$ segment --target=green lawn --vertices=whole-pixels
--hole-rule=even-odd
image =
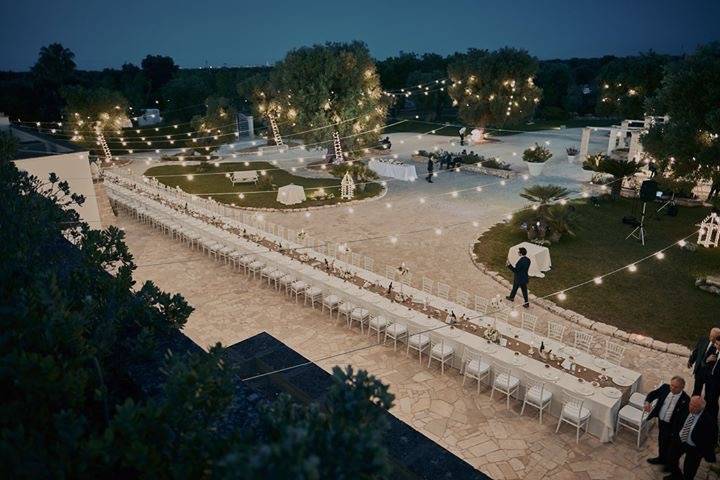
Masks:
[[[590,284],[568,292],[564,303],[553,297],[554,302],[595,320],[616,326],[628,332],[644,334],[662,341],[691,345],[713,325],[720,324],[720,298],[695,288],[695,277],[720,273],[720,249],[699,248],[695,253],[675,247],[666,252],[665,258],[661,260],[653,258],[639,264],[635,273],[623,271],[605,279],[601,285]],[[585,201],[575,203],[577,210],[576,236],[562,239],[560,243],[550,246],[553,268],[543,279],[531,278],[530,291],[539,296],[557,291],[626,265],[661,248],[691,233],[708,212],[707,208],[680,207],[680,214],[674,218],[662,215],[658,221],[651,214],[646,221],[647,241],[644,247],[635,240],[624,240],[632,228],[621,223],[621,218],[631,211],[632,201],[624,199],[617,201],[603,201],[598,208]],[[525,232],[506,224],[500,224],[493,227],[480,238],[474,249],[478,259],[510,280],[511,274],[505,265],[508,248],[526,239]],[[658,204],[648,205],[648,211],[654,214]]]
[[[149,168],[144,174],[149,177],[157,176],[158,181],[172,187],[180,186],[183,191],[194,194],[209,194],[217,201],[242,207],[251,207],[289,209],[340,203],[345,201],[340,199],[340,179],[317,179],[298,176],[278,168],[267,162],[250,162],[248,166],[243,163],[221,163],[215,168],[211,162],[207,173],[219,173],[248,170],[267,170],[267,174],[272,176],[274,184],[279,187],[292,183],[314,189],[321,187],[327,192],[335,195],[334,199],[320,200],[307,200],[300,204],[287,206],[276,201],[277,192],[265,192],[265,188],[258,187],[253,184],[234,184],[222,174],[214,175],[206,175],[198,171],[198,166],[166,165]],[[371,197],[379,194],[382,188],[379,183],[372,183],[367,185],[364,192],[355,191],[355,199]],[[176,175],[181,173],[182,176],[163,177],[162,175]],[[306,191],[306,196],[310,196],[315,190]],[[186,174],[194,174],[193,179],[189,180]],[[246,194],[243,200],[237,196],[241,193]],[[252,193],[262,191],[264,193]]]

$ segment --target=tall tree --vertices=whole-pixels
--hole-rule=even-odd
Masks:
[[[525,51],[511,48],[503,48],[492,53],[486,50],[470,49],[466,54],[457,56],[456,60],[449,65],[448,70],[451,83],[449,91],[454,103],[458,108],[460,117],[467,125],[482,127],[490,125],[499,127],[516,124],[531,117],[541,97],[541,89],[534,84],[534,77],[538,68],[538,62]]]
[[[205,100],[206,114],[193,117],[192,122],[193,130],[199,132],[199,136],[203,139],[201,143],[205,146],[213,145],[217,146],[223,143],[228,143],[234,140],[234,137],[227,136],[228,132],[235,132],[235,116],[237,112],[234,106],[225,97],[210,97]]]
[[[0,131],[0,164],[8,162],[14,159],[17,152],[19,146],[19,142],[16,137],[9,132],[4,132]]]
[[[376,145],[384,123],[389,102],[387,96],[383,95],[375,65],[366,45],[358,41],[350,43],[330,43],[297,49],[289,52],[271,73],[267,89],[257,92],[256,108],[261,116],[272,114],[287,124],[282,129],[289,133],[310,130],[302,134],[302,139],[307,143],[330,142],[333,130],[338,131],[341,137],[354,136],[344,141],[351,150],[367,146]]]
[[[182,72],[165,85],[162,89],[162,97],[172,106],[169,110],[163,113],[163,117],[169,122],[178,121],[185,121],[191,119],[196,113],[205,111],[204,101],[211,95],[212,91],[210,87],[202,77],[194,72]]]
[[[434,81],[443,78],[444,74],[443,70],[434,70],[429,72],[413,71],[407,78],[408,84],[413,86],[424,85],[424,89],[416,89],[411,97],[398,96],[399,99],[404,99],[411,100],[416,106],[420,115],[426,120],[430,121],[441,120],[443,107],[450,106],[451,102],[444,84],[435,84]]]
[[[95,129],[99,128],[102,132],[116,137],[119,131],[130,124],[127,114],[128,108],[127,100],[118,92],[102,88],[86,88],[77,86],[63,88],[63,96],[67,103],[65,129],[72,136],[72,140],[92,148],[96,145]]]
[[[161,88],[167,84],[173,77],[179,68],[171,57],[159,55],[148,55],[141,61],[141,67],[145,75],[149,81],[149,87],[147,101],[154,105],[158,98],[156,98]]]
[[[76,65],[74,61],[75,56],[73,52],[59,43],[53,43],[40,49],[38,60],[31,69],[35,92],[41,97],[40,108],[40,114],[43,119],[51,121],[59,118],[63,103],[60,92],[61,88],[74,82]]]
[[[677,64],[669,67],[656,97],[648,105],[653,114],[670,116],[668,124],[655,124],[641,140],[645,150],[659,162],[662,168],[670,168],[674,176],[695,179],[705,179],[718,178],[720,174],[720,87],[718,80],[720,76],[720,43],[716,42],[698,48],[693,55],[687,57]]]
[[[600,71],[598,79],[599,97],[598,95],[597,113],[604,115],[638,119],[642,119],[646,112],[645,103],[647,99],[654,95],[661,84],[665,65],[670,61],[669,57],[659,55],[653,52],[649,52],[632,57],[617,58],[604,65]]]
[[[550,61],[545,62],[541,62],[535,78],[535,84],[542,89],[542,98],[538,106],[538,115],[544,118],[553,119],[557,119],[565,117],[574,110],[565,110],[568,106],[568,95],[574,86],[570,67],[565,62]]]

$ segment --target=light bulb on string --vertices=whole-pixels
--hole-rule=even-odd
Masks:
[[[628,266],[628,270],[631,272],[636,272],[637,270],[637,266],[634,264],[632,264]]]
[[[561,301],[563,301],[567,299],[567,294],[566,296],[565,292],[561,292],[557,294],[557,298]]]
[[[655,257],[660,260],[665,258],[665,256],[664,252],[660,251],[655,254]]]
[[[602,277],[598,277],[600,276],[596,277],[593,280],[596,285],[598,285],[602,284],[603,280]]]

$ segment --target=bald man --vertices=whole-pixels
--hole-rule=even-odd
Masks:
[[[716,459],[715,452],[718,436],[718,428],[717,411],[706,407],[706,401],[701,396],[692,396],[688,406],[688,414],[678,434],[679,446],[674,453],[671,465],[671,474],[665,477],[665,480],[671,480],[679,478],[686,480],[693,480],[696,474],[702,458],[713,464]],[[683,453],[685,457],[683,464],[682,476],[679,476],[678,462]]]
[[[717,360],[717,356],[718,352],[714,345],[715,338],[720,337],[720,328],[715,327],[710,330],[709,336],[699,339],[694,350],[692,351],[688,361],[688,368],[692,368],[694,377],[693,395],[701,395],[707,375],[712,368]]]

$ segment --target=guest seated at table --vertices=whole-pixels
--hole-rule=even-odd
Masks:
[[[673,376],[669,384],[664,384],[647,394],[644,409],[649,413],[648,420],[658,417],[658,456],[647,460],[651,464],[662,465],[667,472],[671,470],[672,452],[679,448],[678,434],[687,414],[688,405],[690,398],[684,391],[685,381],[682,377]],[[653,401],[657,401],[654,406]]]

